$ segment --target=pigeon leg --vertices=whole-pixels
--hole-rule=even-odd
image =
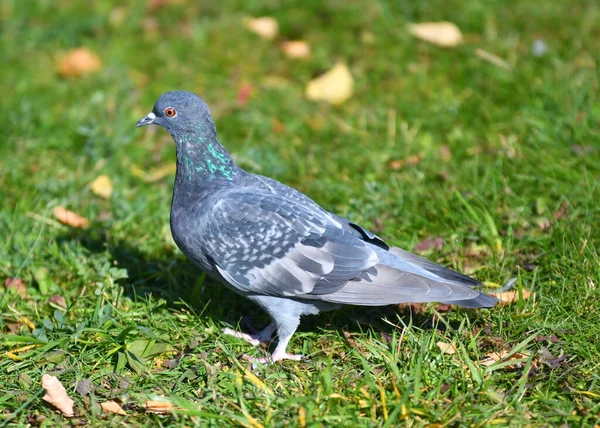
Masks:
[[[254,346],[258,346],[262,343],[266,343],[271,341],[273,333],[276,328],[275,322],[270,322],[264,329],[259,332],[255,334],[249,334],[237,331],[233,329],[229,328],[225,328],[221,331],[225,334],[242,339],[246,341]]]
[[[255,358],[244,355],[244,358],[252,362],[253,368],[256,363],[268,364],[283,360],[291,360],[298,361],[304,358],[302,355],[292,354],[288,354],[286,350],[290,340],[299,325],[299,317],[286,317],[277,319],[272,323],[276,325],[278,333],[278,343],[273,353],[262,358]]]

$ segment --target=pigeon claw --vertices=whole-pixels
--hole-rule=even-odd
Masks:
[[[274,352],[274,353],[265,357],[260,358],[254,357],[244,354],[242,358],[250,362],[253,370],[257,368],[258,364],[264,365],[268,366],[278,361],[288,360],[299,361],[305,358],[302,354],[296,354],[280,353]]]
[[[253,345],[254,346],[259,346],[262,342],[259,338],[253,335],[237,331],[230,328],[224,328],[223,330],[222,328],[222,333],[241,339]]]

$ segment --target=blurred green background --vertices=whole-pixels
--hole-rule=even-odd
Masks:
[[[77,403],[77,420],[89,423],[158,423],[166,425],[390,425],[591,425],[600,419],[599,237],[600,111],[597,98],[600,43],[600,6],[597,1],[310,1],[222,2],[167,0],[117,2],[23,1],[4,0],[0,5],[2,70],[0,168],[0,263],[2,328],[0,370],[0,416],[9,424],[64,422],[41,400],[41,374],[57,374]],[[201,276],[174,247],[167,227],[175,156],[171,139],[162,129],[135,129],[161,93],[176,88],[197,92],[211,106],[221,141],[245,169],[275,178],[300,190],[330,210],[364,225],[393,243],[497,285],[518,276],[517,290],[535,292],[533,297],[487,311],[442,311],[436,306],[364,311],[352,309],[307,320],[290,349],[310,355],[311,361],[270,366],[253,380],[239,356],[253,351],[244,343],[219,335],[224,322],[235,326],[246,313],[254,326],[265,320],[256,308]],[[341,62],[347,65],[354,79],[354,95],[338,107],[305,98],[306,83]],[[411,36],[408,23],[451,21],[462,30],[463,44],[444,49]],[[98,71],[65,78],[65,56],[83,47],[102,62]],[[275,40],[265,40],[244,27],[244,18],[270,16],[280,24]],[[184,409],[164,419],[144,413],[143,402],[153,396],[167,397]],[[522,361],[488,369],[478,363],[490,353],[516,349]],[[86,230],[64,226],[54,216],[54,208],[60,205],[90,220]],[[304,40],[312,49],[309,58],[289,59],[280,48],[284,40]],[[93,193],[91,184],[100,175],[108,176],[114,188],[108,199]],[[129,416],[102,413],[97,404],[112,399],[122,404]],[[378,320],[384,315],[399,328],[356,326],[356,319]],[[459,351],[451,357],[435,346],[438,341],[455,342]],[[74,390],[86,378],[95,386],[87,395]],[[17,277],[23,286],[10,286]]]

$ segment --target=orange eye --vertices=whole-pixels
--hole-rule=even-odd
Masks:
[[[167,107],[165,110],[165,114],[166,116],[171,118],[176,116],[177,113],[175,109],[171,107]]]

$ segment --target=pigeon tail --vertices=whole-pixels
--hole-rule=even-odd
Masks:
[[[379,263],[363,273],[340,289],[330,294],[322,296],[322,299],[334,303],[349,304],[365,306],[383,306],[391,304],[437,302],[455,304],[459,306],[471,308],[494,306],[498,300],[473,288],[482,285],[479,281],[435,264],[429,261],[396,248],[392,248],[389,252],[382,249],[376,250],[379,259]]]

